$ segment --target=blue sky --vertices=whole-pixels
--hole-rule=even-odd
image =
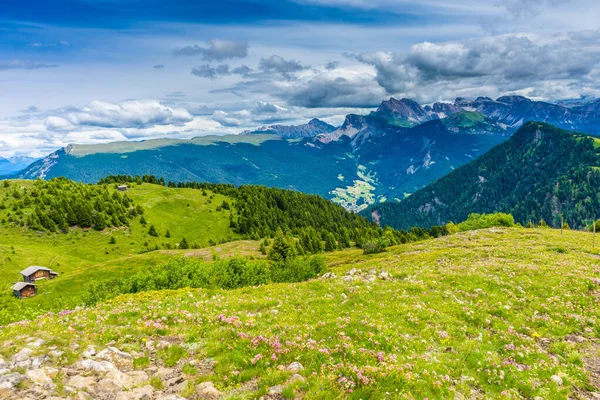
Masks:
[[[600,36],[596,15],[600,15],[600,3],[590,0],[277,0],[164,1],[160,0],[58,0],[52,1],[0,0],[0,155],[43,155],[67,144],[235,133],[269,123],[301,123],[315,116],[336,124],[349,112],[367,112],[388,96],[409,97],[421,102],[452,101],[455,97],[496,96],[512,93],[548,100],[599,94]]]

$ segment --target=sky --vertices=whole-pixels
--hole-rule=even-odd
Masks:
[[[267,124],[301,124],[316,116],[332,124],[340,124],[347,113],[367,113],[389,97],[412,98],[424,104],[466,97],[518,94],[545,101],[600,95],[600,3],[596,0],[207,0],[0,0],[0,156],[43,156],[71,143],[100,143],[124,140],[144,140],[160,137],[189,138],[193,136],[235,134]]]

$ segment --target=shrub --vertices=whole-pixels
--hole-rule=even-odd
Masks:
[[[322,257],[291,257],[284,261],[272,262],[264,260],[250,260],[244,257],[235,257],[225,260],[216,260],[212,264],[186,258],[178,260],[173,260],[166,264],[152,269],[152,273],[141,271],[127,279],[114,279],[90,284],[82,296],[83,303],[89,306],[123,294],[129,294],[152,290],[180,289],[185,288],[230,289],[267,284],[274,282],[297,282],[307,280],[326,272],[326,263]]]
[[[458,225],[458,231],[466,231],[490,228],[493,227],[512,227],[515,225],[514,218],[511,214],[501,213],[496,213],[492,214],[470,214],[466,220]]]
[[[363,252],[363,254],[367,255],[368,254],[374,254],[381,253],[385,251],[387,247],[387,243],[384,240],[380,239],[378,240],[374,240],[365,242],[362,246]]]

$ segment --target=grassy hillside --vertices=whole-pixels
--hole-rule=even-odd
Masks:
[[[5,221],[0,227],[0,315],[0,324],[22,316],[38,315],[48,310],[59,310],[66,306],[72,306],[73,295],[87,282],[108,277],[125,277],[136,271],[166,261],[173,256],[198,253],[205,257],[207,250],[174,250],[183,237],[192,245],[204,248],[211,242],[231,241],[242,238],[229,228],[229,211],[216,211],[223,201],[234,201],[228,197],[208,191],[205,197],[201,191],[189,189],[172,189],[146,183],[142,185],[135,185],[127,191],[127,195],[138,205],[143,206],[146,225],[142,225],[138,216],[128,226],[108,228],[102,231],[91,229],[70,228],[68,233],[48,233],[36,231],[6,222],[8,213],[15,214],[10,207],[0,211],[0,219]],[[30,265],[42,265],[53,269],[60,274],[58,279],[40,283],[39,296],[23,301],[16,300],[9,289],[13,283],[23,279],[19,272]],[[13,192],[16,187],[30,191],[35,183],[31,181],[11,181],[11,187],[0,186],[0,199]],[[148,235],[150,225],[154,225],[160,236],[156,237]],[[146,252],[159,246],[160,251]],[[111,238],[115,238],[115,244],[110,244]],[[165,236],[168,230],[171,238]]]
[[[600,153],[596,139],[585,135],[559,129],[547,124],[532,122],[526,124],[506,142],[497,146],[479,158],[457,169],[398,203],[379,204],[366,210],[364,214],[378,213],[381,223],[399,229],[415,226],[424,227],[465,220],[469,213],[487,213],[500,212],[511,213],[519,223],[527,224],[530,220],[538,224],[541,220],[558,228],[563,220],[572,227],[580,228],[589,224],[600,215],[600,200],[598,193],[600,186]]]
[[[177,291],[149,292],[119,297],[97,307],[43,317],[10,326],[0,331],[0,357],[8,359],[27,346],[33,350],[31,357],[57,350],[66,352],[48,364],[65,367],[70,376],[60,372],[53,380],[55,394],[64,394],[65,388],[75,381],[72,374],[89,374],[88,392],[95,393],[105,372],[84,371],[74,363],[83,357],[100,360],[101,356],[81,355],[92,344],[98,351],[111,345],[132,355],[131,368],[139,369],[137,384],[158,396],[174,392],[191,399],[195,389],[201,394],[213,386],[230,398],[284,398],[329,399],[333,398],[374,399],[590,399],[599,381],[600,328],[598,250],[592,248],[592,233],[543,229],[494,228],[398,246],[381,255],[365,256],[354,250],[327,255],[329,267],[335,276],[294,284],[278,284],[227,291],[182,289]]]

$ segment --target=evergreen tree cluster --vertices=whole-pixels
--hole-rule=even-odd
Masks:
[[[230,213],[230,227],[247,239],[276,238],[281,235],[290,240],[294,238],[293,252],[300,255],[313,254],[350,247],[352,240],[359,247],[374,241],[381,241],[390,245],[405,243],[449,234],[444,226],[438,226],[428,229],[415,228],[408,231],[399,231],[391,229],[383,229],[361,216],[346,210],[342,207],[319,196],[290,190],[251,185],[237,187],[229,184],[224,184],[193,182],[169,182],[165,186],[201,190],[204,196],[209,191],[226,196],[234,200],[234,204],[224,201],[217,207],[217,211]],[[99,183],[120,185],[125,184],[146,183],[163,184],[164,179],[151,176],[135,177],[123,175],[104,177]],[[149,235],[159,235],[154,230],[150,227]]]
[[[571,227],[579,229],[587,226],[600,216],[600,148],[598,139],[564,130],[543,123],[531,122],[524,125],[509,141],[497,146],[479,158],[463,166],[398,203],[383,203],[368,208],[363,215],[368,216],[373,212],[379,212],[381,223],[400,229],[416,226],[427,227],[466,220],[470,213],[490,214],[496,212],[513,214],[515,221],[525,225],[539,225],[542,221],[552,227],[560,228],[562,220]]]
[[[13,189],[8,191],[0,203],[0,209],[7,210],[7,215],[8,222],[25,226],[33,230],[50,232],[65,231],[70,227],[93,228],[100,231],[108,227],[118,227],[128,225],[130,220],[143,212],[143,207],[134,205],[132,200],[126,195],[119,193],[104,185],[90,185],[78,183],[62,178],[56,178],[48,181],[39,180],[35,181],[31,189],[22,188],[12,183]],[[11,183],[6,180],[4,186],[10,188]]]

